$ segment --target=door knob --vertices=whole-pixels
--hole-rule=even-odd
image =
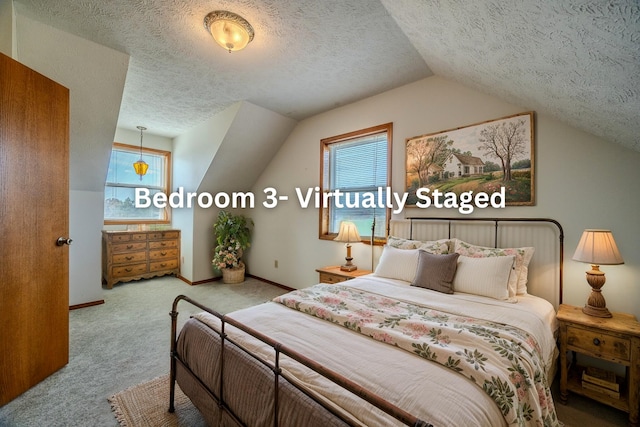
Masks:
[[[72,241],[72,239],[63,237],[59,237],[56,242],[57,246],[62,246],[66,244],[67,245],[71,245]]]

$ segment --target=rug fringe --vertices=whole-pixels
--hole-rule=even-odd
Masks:
[[[121,427],[128,427],[124,413],[120,410],[120,406],[116,403],[116,396],[115,394],[108,398],[107,399],[110,404],[111,408],[111,409],[114,414],[114,416],[116,420]]]

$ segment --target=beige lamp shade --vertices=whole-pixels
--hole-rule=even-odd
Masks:
[[[254,38],[254,31],[250,23],[240,16],[234,13],[220,10],[209,13],[204,20],[204,25],[218,45],[219,45],[230,52],[234,51],[238,51],[245,48]]]
[[[343,221],[340,226],[338,236],[333,240],[346,243],[347,252],[347,256],[345,257],[346,263],[339,268],[343,271],[353,271],[357,269],[357,266],[352,263],[351,250],[351,243],[357,242],[361,241],[356,225],[352,222],[347,221]]]
[[[340,242],[350,243],[355,242],[360,242],[361,240],[356,225],[352,222],[347,221],[343,221],[340,226],[338,236],[333,240]]]
[[[606,306],[606,302],[601,290],[606,280],[604,272],[600,271],[599,265],[604,265],[623,264],[624,262],[610,230],[588,229],[583,232],[573,257],[574,260],[591,264],[591,270],[586,272],[586,278],[588,283],[592,289],[587,301],[582,311],[590,316],[607,318],[612,316]]]
[[[623,264],[624,262],[610,230],[590,229],[586,229],[583,233],[573,256],[574,260],[595,265],[608,265]]]

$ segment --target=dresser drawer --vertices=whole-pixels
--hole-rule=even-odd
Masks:
[[[155,232],[149,233],[148,237],[149,237],[150,240],[167,239],[176,239],[180,236],[178,231],[164,231],[162,232]]]
[[[623,338],[593,329],[589,330],[569,325],[567,328],[567,342],[568,346],[577,348],[593,354],[599,357],[612,358],[624,361],[630,360],[631,344],[629,339]]]
[[[141,264],[135,264],[123,266],[116,266],[112,267],[112,276],[115,278],[132,276],[136,276],[147,272],[147,263]]]
[[[174,269],[178,267],[178,260],[176,259],[169,259],[169,260],[153,262],[150,263],[150,272],[154,272],[166,270]]]
[[[166,259],[173,258],[177,258],[178,256],[178,250],[176,249],[161,249],[157,250],[153,250],[149,251],[149,258],[151,261],[156,260]]]
[[[121,243],[112,245],[112,252],[117,253],[122,252],[133,251],[146,250],[146,242],[130,242],[128,243]]]
[[[146,262],[146,251],[141,251],[139,252],[130,252],[115,254],[113,255],[112,260],[113,264],[121,264],[139,262]]]
[[[131,241],[132,234],[128,233],[124,233],[122,234],[113,234],[109,236],[110,241],[114,243],[121,242],[127,242]]]
[[[319,276],[320,282],[323,283],[331,284],[343,282],[349,279],[346,277],[342,277],[331,274],[325,273],[320,273]]]
[[[162,240],[158,241],[150,241],[149,244],[149,248],[152,249],[173,248],[177,248],[178,246],[178,241],[176,240]]]

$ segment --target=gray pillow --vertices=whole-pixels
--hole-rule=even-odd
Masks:
[[[425,288],[448,294],[453,294],[453,287],[452,283],[456,272],[457,266],[458,253],[437,255],[421,250],[419,251],[418,268],[415,277],[411,285]]]

